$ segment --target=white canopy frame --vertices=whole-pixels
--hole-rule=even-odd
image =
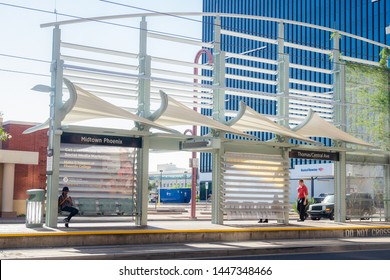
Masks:
[[[51,99],[51,117],[45,124],[49,124],[49,149],[54,149],[55,155],[59,145],[59,134],[61,130],[61,122],[81,118],[85,112],[67,111],[61,102],[63,85],[62,79],[65,73],[70,80],[80,78],[75,86],[82,95],[101,105],[107,100],[93,98],[99,94],[103,97],[122,98],[122,86],[127,87],[126,100],[139,97],[137,107],[133,108],[128,104],[123,105],[123,108],[136,111],[131,117],[142,116],[138,121],[147,127],[152,126],[170,130],[162,124],[191,124],[190,120],[174,120],[178,113],[174,110],[192,111],[190,107],[204,98],[204,108],[210,108],[219,115],[214,118],[213,129],[244,136],[249,136],[237,128],[256,129],[249,121],[245,124],[245,118],[256,118],[255,114],[248,109],[238,119],[239,112],[224,111],[224,94],[229,93],[237,96],[277,101],[280,113],[271,117],[283,124],[286,130],[267,122],[270,126],[269,130],[277,131],[284,136],[307,138],[305,134],[293,132],[287,128],[288,124],[310,115],[310,106],[318,107],[322,117],[343,124],[343,117],[339,113],[344,101],[339,99],[340,91],[337,87],[342,86],[339,69],[330,69],[313,67],[297,64],[290,64],[285,48],[297,48],[325,56],[332,52],[335,64],[341,62],[337,36],[335,36],[333,50],[327,50],[284,41],[284,25],[289,24],[322,30],[352,38],[378,46],[388,48],[389,46],[334,29],[299,22],[256,16],[209,13],[173,13],[174,15],[189,16],[246,18],[254,20],[276,22],[279,26],[278,40],[225,30],[216,25],[215,40],[211,43],[147,32],[146,18],[160,16],[162,14],[144,13],[143,14],[121,15],[74,20],[45,24],[41,27],[54,26],[53,41],[52,88],[54,93]],[[140,49],[138,54],[116,51],[61,42],[60,25],[125,18],[131,17],[142,18],[140,32]],[[169,72],[172,79],[157,77],[152,71],[161,72],[165,69],[151,67],[152,58],[147,54],[146,43],[149,37],[155,40],[168,40],[179,44],[200,46],[214,50],[215,65],[200,68],[214,72],[214,79],[207,76]],[[277,60],[236,53],[227,53],[228,57],[249,61],[244,65],[224,63],[225,55],[220,46],[220,35],[227,36],[234,36],[277,46],[279,54]],[[334,76],[333,84],[289,78],[289,68],[297,69]],[[263,83],[277,90],[276,94],[265,92],[226,87],[225,79]],[[70,54],[61,55],[61,43],[63,48],[84,52],[92,51],[104,55],[112,55],[132,60],[127,67],[122,62],[89,58]],[[53,192],[56,188],[57,173],[48,177],[49,198],[47,224],[56,226],[55,203]],[[151,114],[150,103],[158,104],[163,108],[156,96],[160,85],[166,86],[164,98],[165,108]],[[145,137],[145,151],[142,155],[143,184],[147,184],[148,137]],[[110,104],[101,115],[117,114],[126,118],[130,116],[127,110],[119,111],[117,106]],[[155,62],[194,67],[193,63],[163,58],[155,58]],[[223,223],[223,217],[217,213],[219,205],[217,198],[213,206],[213,223]],[[228,115],[236,115],[236,128],[223,125],[223,120]],[[251,72],[272,76],[264,79],[260,78],[253,79],[250,75],[240,72]],[[275,147],[282,147],[284,156],[287,148],[295,146],[287,143],[275,143]],[[252,71],[254,63],[267,64],[265,68]],[[196,88],[206,91],[195,95],[191,104],[191,92]],[[200,85],[184,79],[203,79],[207,83]],[[146,215],[146,195],[142,192],[143,215]],[[337,133],[338,140],[347,142],[353,139]],[[80,87],[82,83],[94,88],[94,94]],[[345,184],[345,176],[341,167],[339,185]],[[294,109],[289,110],[289,97],[295,97],[294,102]],[[218,155],[224,155],[224,144],[215,150]],[[146,224],[145,216],[137,220],[138,225]],[[210,118],[205,118],[199,124],[210,125]],[[237,70],[234,74],[225,74],[226,68]],[[358,59],[359,63],[373,64],[374,63]],[[299,88],[291,89],[290,82]],[[192,121],[200,119],[199,115],[194,116]],[[180,100],[180,89],[183,89],[183,96]],[[112,69],[99,71],[99,67]],[[88,109],[87,104],[77,103]],[[207,94],[212,94],[212,98],[207,98]],[[73,64],[64,64],[64,60]],[[133,87],[138,82],[138,89]],[[177,100],[185,102],[186,106]],[[155,121],[150,121],[152,115]],[[342,57],[346,60],[355,60]],[[92,95],[87,97],[86,92]],[[69,104],[75,101],[70,99]],[[337,104],[331,103],[337,100]],[[69,116],[66,120],[66,112]]]

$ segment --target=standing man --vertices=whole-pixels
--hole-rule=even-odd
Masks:
[[[68,197],[69,189],[69,188],[65,186],[62,191],[62,193],[60,197],[59,195],[58,201],[58,205],[60,210],[63,211],[69,212],[69,213],[68,217],[64,219],[65,227],[69,227],[69,223],[71,219],[74,215],[78,214],[79,210],[74,207],[73,206],[73,202],[71,197],[69,195]]]
[[[298,219],[299,222],[303,222],[305,220],[306,216],[306,209],[308,193],[308,190],[302,179],[300,179],[299,182],[299,186],[297,190],[298,192],[297,209],[299,213],[300,219]]]

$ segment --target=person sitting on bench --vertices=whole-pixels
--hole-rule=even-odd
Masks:
[[[74,207],[73,206],[73,202],[71,197],[69,195],[68,197],[69,189],[69,188],[65,186],[62,191],[62,194],[59,196],[58,201],[58,205],[60,210],[63,211],[69,212],[69,213],[68,217],[63,220],[65,224],[65,227],[69,227],[69,223],[72,217],[78,214],[79,210]]]

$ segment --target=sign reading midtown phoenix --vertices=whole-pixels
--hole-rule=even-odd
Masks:
[[[98,135],[92,134],[70,133],[63,133],[61,137],[61,143],[74,144],[98,145],[111,146],[129,147],[138,148],[142,148],[142,139],[138,137],[130,137],[116,136]]]
[[[301,158],[305,159],[322,160],[326,160],[339,161],[339,153],[335,152],[327,152],[317,151],[297,150],[293,150],[289,152],[289,157],[292,158]]]

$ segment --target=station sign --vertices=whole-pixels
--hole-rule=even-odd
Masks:
[[[61,136],[61,143],[72,144],[98,145],[107,146],[127,147],[138,148],[142,148],[142,138],[138,137],[131,137],[103,135],[90,134],[78,133],[70,133],[64,132]]]
[[[310,159],[315,160],[324,160],[339,161],[339,153],[337,152],[328,152],[318,151],[298,150],[291,150],[289,153],[289,157],[292,158]]]

